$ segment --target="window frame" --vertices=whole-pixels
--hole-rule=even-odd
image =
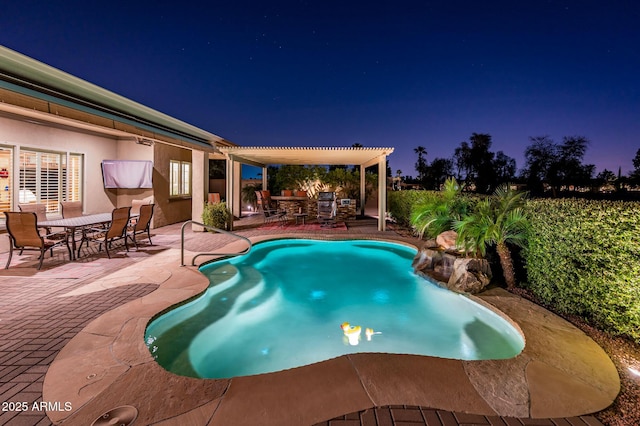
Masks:
[[[192,161],[174,160],[169,160],[169,199],[177,199],[190,198],[192,195]]]

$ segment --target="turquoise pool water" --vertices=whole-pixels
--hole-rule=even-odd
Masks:
[[[448,291],[414,274],[410,264],[417,250],[401,244],[366,240],[326,241],[287,239],[257,244],[248,255],[211,263],[200,269],[212,283],[203,295],[160,316],[149,324],[146,333],[146,343],[155,359],[166,369],[177,374],[205,378],[223,378],[271,372],[306,365],[353,352],[378,352],[425,355],[468,360],[512,358],[524,348],[523,337],[505,319],[465,296]]]

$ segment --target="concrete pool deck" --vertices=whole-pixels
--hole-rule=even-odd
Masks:
[[[615,368],[602,349],[575,327],[536,305],[500,289],[485,292],[480,299],[508,315],[523,331],[527,344],[522,354],[510,360],[490,361],[461,361],[419,356],[379,354],[355,354],[281,372],[222,380],[204,380],[180,377],[167,372],[156,364],[144,343],[144,330],[149,320],[160,311],[203,291],[209,283],[194,267],[179,267],[179,225],[154,230],[154,245],[110,260],[98,255],[94,260],[62,264],[59,268],[72,265],[55,279],[61,286],[52,295],[56,300],[71,304],[77,302],[113,304],[114,308],[100,315],[96,312],[83,323],[76,318],[75,329],[36,364],[45,375],[40,397],[42,401],[68,403],[73,409],[47,410],[48,419],[56,424],[89,425],[103,414],[117,407],[132,406],[138,411],[135,424],[180,425],[232,425],[403,424],[401,419],[419,424],[430,424],[428,416],[436,416],[442,424],[568,424],[600,424],[592,416],[580,417],[600,410],[611,404],[619,391],[619,379]],[[222,248],[231,242],[226,236],[190,232],[187,244],[190,254]],[[412,242],[390,231],[382,233],[363,227],[340,233],[323,232],[325,238],[380,238]],[[37,274],[29,268],[16,265],[0,276],[0,287],[10,277],[56,275],[55,266]],[[131,300],[119,306],[109,296],[127,288],[137,288],[142,297],[129,296]],[[283,235],[254,229],[239,232],[253,240],[276,238]],[[21,320],[21,310],[14,311],[0,304],[2,323]],[[21,362],[0,355],[0,366]],[[0,395],[18,387],[0,383]],[[106,270],[83,278],[83,272],[100,268]],[[10,398],[19,402],[24,387]],[[39,321],[53,321],[43,312]],[[25,367],[22,375],[35,374]],[[39,291],[32,285],[26,291]]]

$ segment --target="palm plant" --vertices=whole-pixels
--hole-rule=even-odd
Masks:
[[[477,203],[472,213],[455,222],[453,227],[458,233],[458,244],[464,248],[467,253],[484,256],[488,246],[495,245],[503,271],[505,281],[509,289],[513,289],[515,285],[515,273],[509,244],[522,247],[526,244],[529,224],[524,209],[523,210],[526,193],[512,190],[508,184],[504,184],[495,190],[493,197],[489,197]]]
[[[257,204],[258,200],[255,192],[262,189],[262,184],[248,184],[242,188],[241,192],[241,196],[244,201],[252,206],[254,210],[257,210]]]
[[[454,178],[450,178],[445,181],[444,186],[442,191],[420,203],[413,208],[411,214],[411,223],[421,238],[426,234],[429,237],[435,237],[442,232],[453,229],[453,225],[456,221],[461,219],[467,212],[469,208],[469,201],[461,196],[461,188]]]

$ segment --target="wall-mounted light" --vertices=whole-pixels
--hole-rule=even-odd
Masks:
[[[148,146],[152,146],[154,143],[154,141],[150,139],[144,138],[136,138],[136,144],[138,144]]]

